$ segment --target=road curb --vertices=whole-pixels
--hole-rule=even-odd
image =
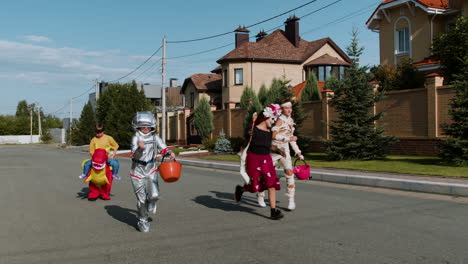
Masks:
[[[321,172],[313,172],[312,170],[310,179],[313,180],[327,182],[375,187],[417,192],[440,194],[447,195],[468,197],[468,184],[447,183],[416,180],[400,179],[396,178],[382,177],[362,176],[339,173]],[[184,165],[232,171],[239,171],[240,164],[229,164],[214,162],[196,161],[192,160],[176,159]],[[283,170],[277,170],[278,175],[284,175]]]

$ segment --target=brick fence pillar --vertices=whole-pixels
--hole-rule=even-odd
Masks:
[[[187,120],[190,115],[190,108],[184,108],[183,112],[181,114],[182,118],[180,118],[181,122],[180,127],[181,127],[180,132],[179,144],[184,145],[186,145],[188,142],[187,134],[189,129],[189,127],[187,127]]]
[[[431,73],[433,74],[426,75],[425,86],[427,90],[427,119],[428,127],[427,125],[428,133],[428,137],[435,138],[439,136],[439,132],[438,117],[438,104],[437,87],[442,86],[444,78],[436,73]]]
[[[231,136],[232,138],[232,117],[231,110],[235,108],[235,105],[236,103],[232,101],[228,101],[226,104],[227,108],[226,106],[226,126],[225,125],[226,131],[226,137],[230,138]]]
[[[322,137],[325,139],[330,139],[330,133],[328,124],[331,122],[330,117],[330,108],[329,103],[330,99],[333,95],[334,94],[332,90],[327,89],[322,91],[322,119],[325,123],[323,127],[322,128]]]

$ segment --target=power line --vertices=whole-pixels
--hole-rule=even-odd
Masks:
[[[194,53],[178,56],[167,58],[170,59],[175,59],[188,57],[197,55],[209,52],[220,49],[225,47],[230,46],[234,44],[234,42],[232,42],[230,43],[225,45],[210,49]],[[302,16],[299,18],[303,18],[323,10],[342,1],[343,0],[336,0],[336,1],[317,9]],[[284,25],[283,24],[279,26],[278,26],[264,32],[270,32],[282,27]],[[251,36],[250,39],[256,38],[255,37],[255,36]]]
[[[318,0],[313,0],[294,8],[277,15],[250,25],[249,25],[244,28],[249,28],[266,22],[274,19],[281,16],[289,13],[296,10],[308,5],[317,1]],[[171,41],[167,41],[167,43],[184,43],[198,41],[214,38],[226,35],[232,33],[233,31],[223,33],[214,35],[195,39],[183,40]]]
[[[168,59],[174,59],[188,57],[197,55],[209,52],[223,48],[229,46],[233,45],[234,44],[233,42],[219,47],[218,47],[203,51],[190,54],[178,56],[167,58]]]
[[[325,24],[320,26],[306,31],[301,33],[301,35],[303,35],[322,29],[332,24],[334,24],[342,22],[354,17],[358,16],[365,13],[369,9],[370,9],[379,4],[380,3],[375,3],[370,5],[350,13],[344,16]]]
[[[144,71],[140,73],[140,74],[133,78],[137,79],[149,70],[153,68],[156,64],[157,63],[161,61],[161,59],[156,60],[150,67],[149,67]]]
[[[161,50],[162,46],[160,46],[154,53],[141,64],[136,68],[127,74],[115,80],[109,82],[112,83],[116,82],[127,77],[138,70],[140,68],[144,65],[155,55]]]
[[[95,87],[93,84],[88,90],[81,94],[77,96],[71,98],[74,99],[78,98],[88,93],[90,90],[95,89]]]

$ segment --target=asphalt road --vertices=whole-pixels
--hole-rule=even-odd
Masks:
[[[78,178],[81,160],[87,158],[86,154],[63,150],[26,146],[0,146],[0,263],[211,263],[440,263],[468,263],[468,203],[466,198],[459,198],[381,190],[369,188],[311,182],[297,184],[297,211],[285,213],[285,218],[279,221],[268,220],[269,209],[257,207],[254,194],[247,194],[239,205],[232,201],[234,186],[242,180],[236,173],[185,166],[180,181],[168,184],[161,182],[161,197],[150,234],[136,231],[135,199],[128,174],[130,162],[126,159],[120,159],[122,181],[114,181],[112,201],[89,202],[85,197],[88,188]],[[287,207],[286,198],[281,190],[278,207]]]

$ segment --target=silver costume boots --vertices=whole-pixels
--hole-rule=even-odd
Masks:
[[[148,202],[147,204],[149,214],[150,213],[155,214],[157,210],[157,207],[156,202]]]
[[[146,220],[140,219],[137,224],[137,227],[140,232],[149,232],[150,230],[150,223]]]

